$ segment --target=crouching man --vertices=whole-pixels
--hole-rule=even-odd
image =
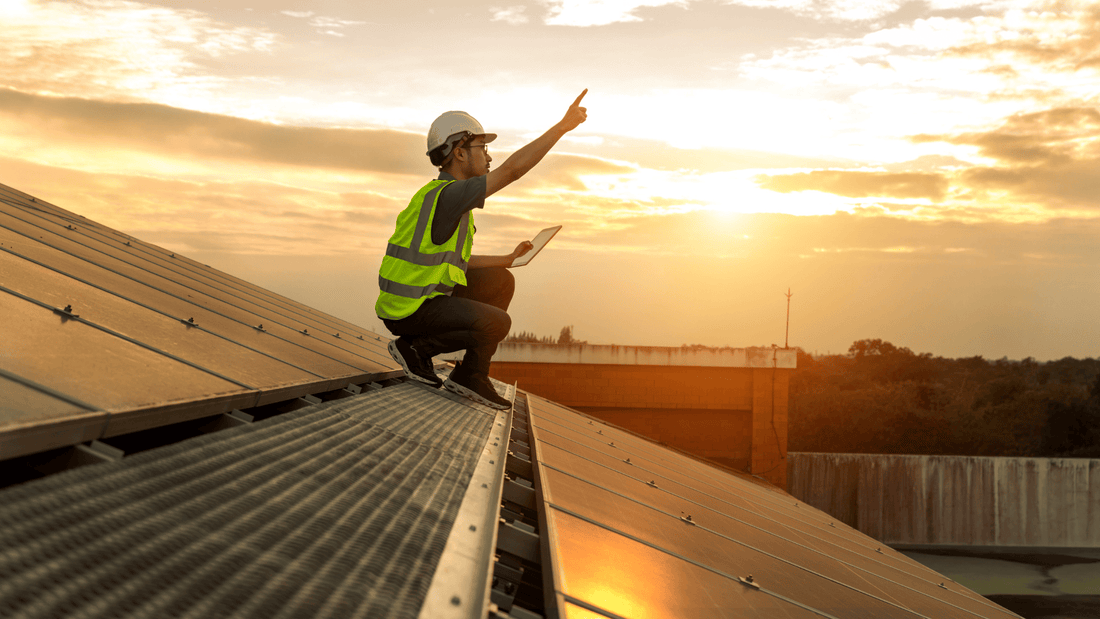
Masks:
[[[586,108],[579,106],[587,89],[569,107],[563,119],[538,138],[514,153],[496,169],[490,170],[491,157],[487,145],[496,138],[466,112],[446,112],[433,122],[427,135],[428,157],[440,170],[439,176],[422,187],[398,216],[395,233],[390,237],[379,275],[380,292],[375,313],[397,338],[389,344],[389,352],[411,378],[435,387],[439,386],[496,409],[507,409],[511,404],[496,392],[488,377],[491,359],[499,343],[510,332],[511,320],[507,312],[516,282],[508,269],[514,260],[531,249],[530,242],[521,242],[511,254],[500,256],[474,255],[472,251],[475,232],[473,210],[483,208],[485,199],[526,174],[547,154],[560,138],[586,120]],[[466,353],[444,384],[433,370],[432,356],[465,349]]]

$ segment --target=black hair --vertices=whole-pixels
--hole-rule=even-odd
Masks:
[[[446,142],[429,152],[429,157],[432,164],[437,167],[442,166],[447,157],[443,153],[449,143]],[[456,150],[463,147],[463,145],[471,140],[474,135],[466,131],[465,134],[461,139],[454,141],[454,146],[448,154],[452,154]]]
[[[442,165],[446,157],[443,155],[443,151],[447,144],[444,144],[434,149],[429,153],[429,157],[432,165],[438,167]]]

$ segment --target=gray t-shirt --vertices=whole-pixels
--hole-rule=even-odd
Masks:
[[[431,239],[434,245],[442,245],[453,235],[463,215],[467,212],[477,208],[483,208],[486,190],[486,176],[480,176],[464,180],[456,180],[452,175],[441,171],[438,180],[455,180],[442,190],[437,202],[431,230]]]

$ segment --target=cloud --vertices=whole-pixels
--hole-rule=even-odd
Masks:
[[[368,23],[364,21],[347,20],[336,18],[320,16],[311,11],[280,11],[280,13],[291,17],[302,19],[309,19],[308,24],[319,32],[326,35],[341,37],[346,35],[339,30],[350,26],[361,25]]]
[[[613,175],[627,175],[636,172],[637,168],[595,157],[566,154],[556,154],[552,153],[526,178],[518,182],[528,185],[532,180],[541,187],[556,190],[584,191],[588,188],[582,177],[598,175],[608,176]]]
[[[511,25],[517,25],[524,24],[529,22],[529,18],[525,13],[527,7],[522,5],[505,7],[490,7],[491,21],[502,21]]]
[[[899,173],[834,170],[815,170],[806,173],[767,175],[760,175],[757,182],[763,188],[784,193],[809,190],[826,192],[848,197],[926,198],[939,201],[945,196],[949,183],[943,175],[934,173]]]
[[[976,193],[974,199],[985,199],[991,194],[1008,195],[1019,200],[1034,201],[1047,208],[1069,209],[1078,208],[1095,209],[1100,206],[1100,194],[1097,190],[1096,179],[1100,177],[1100,111],[1093,107],[1067,107],[1011,116],[999,127],[991,130],[942,135],[917,135],[911,139],[917,143],[938,142],[977,147],[979,154],[995,161],[994,165],[976,166],[961,173],[959,180],[961,186]]]
[[[831,169],[787,174],[757,175],[756,180],[760,188],[783,193],[817,191],[855,199],[878,198],[904,200],[925,199],[933,204],[920,206],[883,203],[859,205],[866,214],[889,213],[904,217],[926,217],[966,220],[998,218],[1005,220],[1042,220],[1058,214],[1079,217],[1096,217],[1100,204],[1096,181],[1100,176],[1100,110],[1094,107],[1066,107],[1010,116],[994,129],[941,134],[919,134],[909,137],[914,144],[944,144],[972,148],[986,163],[973,165],[948,156],[925,156],[912,161],[886,166],[888,171],[842,170]]]
[[[686,8],[690,0],[542,0],[549,10],[549,14],[544,22],[548,25],[585,27],[609,25],[615,23],[644,21],[641,17],[635,14],[638,9],[646,7],[677,6]]]
[[[700,0],[541,0],[550,9],[546,23],[550,25],[581,26],[602,26],[616,23],[644,21],[636,13],[638,9],[648,7],[675,6],[686,8]],[[908,0],[833,0],[826,2],[811,0],[725,0],[725,4],[761,9],[779,10],[819,20],[853,22],[868,22],[891,15],[908,4]],[[925,3],[929,11],[944,11],[988,5],[988,0],[933,0]]]
[[[66,143],[79,142],[103,151],[119,147],[180,158],[191,157],[218,160],[240,160],[258,164],[279,164],[333,170],[349,170],[404,174],[421,174],[431,170],[424,155],[423,137],[415,134],[390,130],[348,129],[285,126],[146,103],[116,103],[83,99],[38,96],[0,89],[0,123],[10,123],[12,133],[17,130],[46,144],[55,138]]]
[[[1069,2],[1055,10],[1037,11],[1011,10],[998,20],[986,20],[981,30],[972,32],[968,39],[960,41],[948,50],[951,55],[974,56],[1005,62],[1013,60],[1027,64],[1042,65],[1048,69],[1069,72],[1100,65],[1100,6]]]
[[[973,6],[981,15],[921,17],[888,28],[872,23],[870,32],[856,36],[828,36],[805,40],[763,56],[744,55],[736,69],[742,76],[804,91],[807,95],[834,99],[838,89],[854,89],[855,93],[829,117],[842,135],[845,129],[881,135],[923,133],[951,128],[984,127],[1008,115],[1048,107],[1096,104],[1095,84],[1100,76],[1100,7],[1069,2],[1030,11],[997,2]]]
[[[267,53],[275,47],[278,37],[263,28],[229,26],[197,11],[159,7],[116,0],[74,0],[67,2],[16,2],[18,9],[4,14],[4,34],[0,39],[0,84],[31,92],[130,99],[154,93],[162,101],[181,101],[212,90],[228,80],[211,76],[202,66],[206,62],[232,55]]]
[[[3,182],[83,216],[136,237],[185,254],[198,250],[230,253],[282,255],[331,255],[380,252],[392,230],[393,220],[406,202],[371,192],[341,192],[323,191],[260,180],[210,181],[176,180],[124,174],[92,173],[0,157],[0,169],[5,171]]]

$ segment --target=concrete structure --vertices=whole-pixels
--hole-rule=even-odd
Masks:
[[[1100,548],[1100,459],[1063,459],[855,454],[791,453],[788,457],[791,495],[828,513],[864,533],[893,546],[919,545],[1053,548]]]
[[[804,453],[789,453],[789,490],[792,495],[995,602],[1026,617],[1100,617],[1100,492],[1100,459],[1072,459]]]
[[[492,363],[492,377],[594,416],[647,437],[738,470],[751,472],[785,489],[787,477],[787,424],[789,372],[795,368],[796,351],[772,348],[706,349],[589,345],[557,345],[522,343],[502,343]]]

